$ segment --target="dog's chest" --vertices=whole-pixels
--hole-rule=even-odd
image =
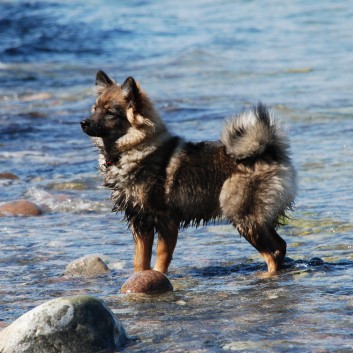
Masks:
[[[118,199],[120,205],[133,205],[134,207],[138,205],[143,208],[148,206],[151,190],[156,180],[156,176],[151,165],[147,169],[139,159],[122,159],[118,162],[107,167],[104,174],[104,186],[112,189],[111,199],[116,203]],[[118,209],[123,210],[124,206],[122,206]]]

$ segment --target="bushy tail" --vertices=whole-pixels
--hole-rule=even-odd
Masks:
[[[228,153],[233,156],[236,160],[241,160],[249,158],[253,158],[262,155],[268,147],[272,146],[277,155],[287,159],[288,157],[288,142],[280,126],[276,124],[275,120],[268,110],[266,106],[260,103],[250,111],[241,113],[227,121],[222,133],[221,140],[226,147]]]

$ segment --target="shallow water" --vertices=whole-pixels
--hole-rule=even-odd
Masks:
[[[24,197],[40,205],[46,213],[38,218],[0,218],[1,243],[0,252],[0,327],[8,324],[39,303],[60,296],[87,293],[106,300],[133,339],[124,352],[226,352],[353,352],[353,253],[352,249],[353,217],[352,86],[353,9],[349,1],[311,1],[297,0],[289,2],[223,1],[129,1],[14,1],[0,2],[0,172],[9,171],[19,176],[20,180],[0,180],[0,203]],[[260,100],[269,105],[285,124],[292,143],[293,160],[299,175],[299,193],[291,220],[279,230],[289,245],[285,269],[277,275],[266,276],[264,263],[257,253],[227,224],[187,229],[181,233],[169,275],[176,291],[160,296],[123,296],[118,291],[132,271],[133,240],[120,216],[110,212],[109,192],[101,187],[96,164],[97,155],[88,138],[81,132],[79,121],[87,116],[94,99],[92,86],[97,69],[103,69],[120,81],[132,74],[153,98],[171,130],[193,140],[218,138],[224,116],[236,113]],[[69,261],[88,254],[99,254],[112,270],[110,274],[96,279],[72,279],[62,275]]]

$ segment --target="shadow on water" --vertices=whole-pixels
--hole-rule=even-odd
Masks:
[[[348,310],[352,310],[350,296],[353,292],[340,288],[340,282],[353,267],[353,261],[325,262],[317,256],[308,260],[294,260],[286,257],[284,269],[275,275],[268,275],[264,272],[265,268],[261,262],[237,264],[224,264],[194,268],[180,268],[169,275],[176,291],[157,296],[110,297],[111,305],[118,314],[122,314],[129,328],[128,332],[133,338],[126,349],[136,352],[151,352],[158,347],[158,351],[168,350],[172,346],[175,352],[224,352],[228,351],[251,352],[332,352],[349,352],[351,348],[350,341],[352,337],[351,333],[338,332],[334,334],[337,317]],[[324,338],[326,350],[321,350],[322,344]]]
[[[218,277],[229,276],[233,274],[245,275],[253,273],[259,271],[265,271],[265,266],[261,263],[253,263],[249,264],[245,263],[246,264],[226,265],[214,265],[201,268],[195,268],[188,270],[188,274],[193,277]]]
[[[353,268],[353,261],[347,260],[341,260],[337,262],[324,262],[320,257],[315,257],[308,260],[296,260],[286,257],[281,271],[277,274],[275,276],[290,274],[294,271],[313,272],[333,272]],[[231,265],[218,265],[199,268],[195,268],[187,270],[187,274],[193,277],[219,277],[230,276],[234,274],[245,275],[250,275],[256,272],[261,272],[266,273],[266,266],[262,263],[247,263]]]

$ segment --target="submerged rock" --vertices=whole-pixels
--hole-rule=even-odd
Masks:
[[[324,265],[324,261],[320,258],[318,257],[314,257],[312,258],[308,261],[308,265],[311,266],[319,266]]]
[[[129,293],[146,293],[146,294],[159,292],[160,293],[168,292],[169,291],[173,291],[173,287],[171,283],[167,277],[159,271],[151,270],[147,270],[145,271],[137,272],[132,275],[124,284],[121,289],[121,292],[126,294]]]
[[[110,270],[100,257],[93,255],[87,255],[72,262],[68,264],[65,271],[65,275],[77,276],[92,277],[101,275],[106,274]]]
[[[16,175],[12,173],[8,172],[4,172],[0,173],[0,179],[4,179],[15,180],[20,178]]]
[[[74,182],[67,182],[55,183],[48,185],[48,188],[51,189],[59,191],[68,190],[84,190],[88,188],[87,184],[83,182],[76,182],[72,181]]]
[[[19,200],[11,202],[0,205],[0,216],[38,216],[42,214],[42,212],[40,208],[35,204],[27,200]]]
[[[107,353],[115,352],[117,348],[125,344],[127,338],[124,328],[104,302],[93,297],[85,296],[78,296],[74,297],[63,297],[45,303],[26,313],[0,332],[0,353],[7,353],[95,353],[103,351]]]

